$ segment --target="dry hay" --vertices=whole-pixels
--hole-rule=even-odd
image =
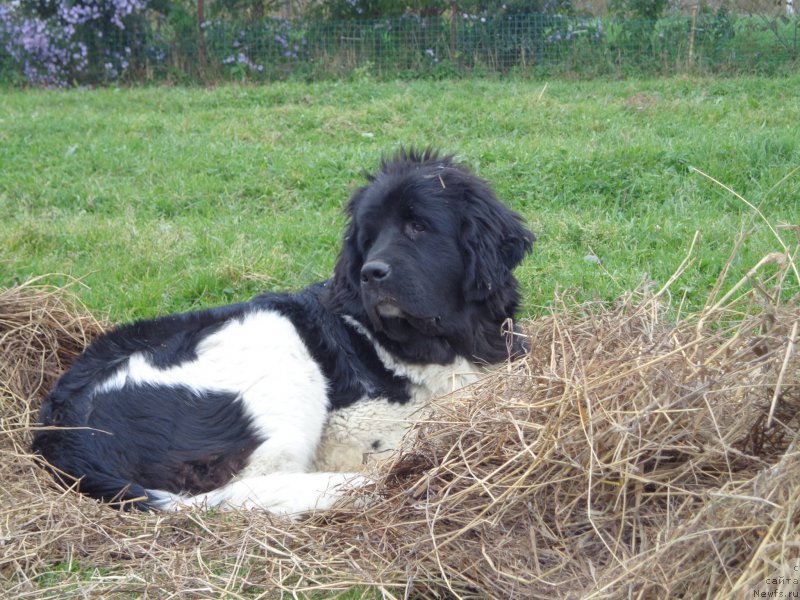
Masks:
[[[716,289],[705,311],[681,316],[664,300],[669,290],[640,289],[611,304],[576,304],[557,299],[549,315],[525,324],[534,349],[530,357],[456,395],[437,401],[433,417],[416,427],[413,446],[376,471],[367,509],[344,508],[290,523],[256,512],[121,513],[55,486],[26,453],[35,409],[56,375],[103,326],[80,309],[66,291],[26,285],[0,292],[0,396],[1,402],[0,585],[13,597],[269,597],[323,590],[351,590],[351,596],[499,598],[651,597],[753,597],[753,590],[797,591],[793,568],[800,553],[800,360],[795,350],[800,309],[783,284],[797,269],[787,255],[770,255],[720,299]],[[767,586],[766,578],[790,578]]]
[[[25,466],[17,460],[20,454],[25,452],[29,444],[29,431],[40,401],[53,385],[61,372],[79,355],[90,340],[102,330],[102,325],[84,310],[76,310],[77,298],[63,289],[38,284],[37,279],[20,286],[0,291],[0,436],[0,464],[3,469],[1,481],[7,482],[26,477],[28,489],[35,480]]]

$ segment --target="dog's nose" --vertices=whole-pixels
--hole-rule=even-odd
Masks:
[[[388,278],[391,272],[390,267],[386,262],[376,260],[365,263],[362,267],[361,272],[361,279],[363,283],[380,282]]]

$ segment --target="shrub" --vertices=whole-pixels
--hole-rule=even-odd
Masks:
[[[130,67],[130,58],[137,46],[144,43],[144,14],[149,0],[13,0],[0,8],[0,40],[6,55],[20,66],[25,77],[32,83],[53,86],[63,86],[73,83],[116,80]]]

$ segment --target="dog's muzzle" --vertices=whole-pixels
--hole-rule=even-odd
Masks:
[[[382,283],[390,278],[392,269],[389,264],[378,260],[374,260],[365,263],[360,271],[362,285],[372,285]]]

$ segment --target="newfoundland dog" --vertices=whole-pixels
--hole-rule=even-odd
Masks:
[[[427,151],[403,151],[383,163],[346,205],[349,222],[332,278],[295,294],[268,293],[238,304],[141,321],[115,329],[97,339],[59,381],[42,406],[33,446],[58,481],[90,496],[126,507],[172,509],[190,505],[262,508],[279,514],[329,507],[341,493],[342,484],[363,482],[356,473],[365,457],[396,448],[414,413],[432,398],[472,382],[489,367],[525,353],[526,346],[511,322],[519,302],[518,283],[511,272],[531,249],[534,238],[517,215],[500,203],[487,183],[450,157]]]

